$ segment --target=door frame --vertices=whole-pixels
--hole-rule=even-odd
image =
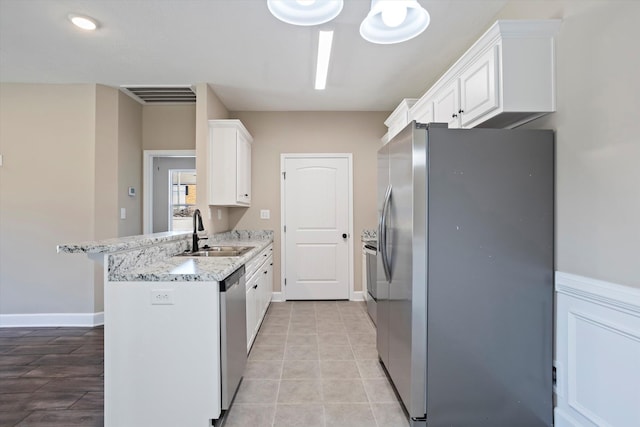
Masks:
[[[153,162],[156,157],[196,157],[196,150],[143,150],[143,234],[151,234],[153,229]]]
[[[280,223],[281,265],[280,273],[281,273],[280,281],[282,302],[287,300],[285,287],[286,261],[286,236],[284,231],[284,227],[286,219],[285,202],[285,180],[283,175],[285,170],[285,159],[292,159],[338,158],[347,159],[348,163],[348,232],[348,263],[349,301],[360,300],[362,298],[356,298],[354,286],[354,253],[353,212],[353,157],[352,153],[282,153],[280,165],[280,196],[281,205],[280,208],[281,214]]]

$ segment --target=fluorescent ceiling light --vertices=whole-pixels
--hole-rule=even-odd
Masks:
[[[319,35],[318,52],[316,74],[315,89],[318,90],[324,90],[326,86],[327,77],[333,37],[333,31],[320,31]]]
[[[84,30],[91,31],[95,30],[97,27],[97,21],[91,17],[73,14],[68,15],[68,17],[71,22],[76,26]]]
[[[430,22],[430,17],[428,12],[417,3],[417,0],[372,0],[371,5],[371,9],[367,16],[363,21],[360,27],[360,34],[366,40],[373,43],[382,44],[388,44],[399,43],[414,38],[423,32],[428,26]]]
[[[267,5],[270,12],[277,18],[284,22],[295,25],[306,26],[318,25],[329,21],[333,19],[342,11],[343,5],[343,0],[267,0]]]

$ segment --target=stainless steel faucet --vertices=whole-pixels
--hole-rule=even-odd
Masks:
[[[192,246],[192,252],[197,252],[199,249],[198,241],[201,240],[207,239],[207,237],[202,238],[198,236],[197,231],[204,231],[200,209],[195,209],[193,216],[193,223]]]

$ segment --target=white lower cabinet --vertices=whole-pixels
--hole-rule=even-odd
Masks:
[[[247,263],[246,282],[247,351],[249,352],[257,334],[272,298],[273,288],[273,268],[272,245],[270,245]]]
[[[255,338],[256,313],[257,301],[257,286],[256,274],[254,273],[251,279],[246,282],[246,318],[247,340],[247,353],[248,353]]]
[[[105,284],[105,311],[104,392],[104,426],[109,427],[142,426],[166,427],[185,426],[208,426],[221,415],[220,336],[220,295],[218,282],[107,282]]]

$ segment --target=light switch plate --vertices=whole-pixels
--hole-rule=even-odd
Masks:
[[[120,219],[126,219],[126,208],[121,208],[120,211]]]
[[[266,209],[262,209],[264,210],[260,210],[260,218],[263,219],[270,219],[270,210]]]
[[[221,209],[217,209],[217,219],[220,220],[222,219],[222,213]]]

